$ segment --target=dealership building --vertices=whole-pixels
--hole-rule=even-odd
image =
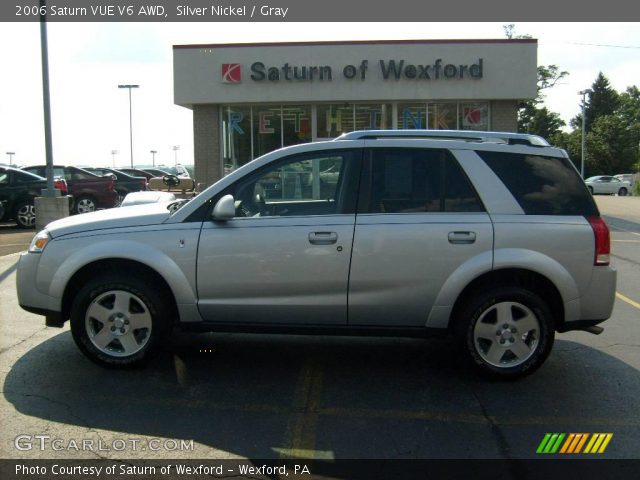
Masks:
[[[193,110],[195,176],[198,182],[212,184],[228,171],[281,146],[335,138],[345,132],[366,129],[447,129],[515,131],[517,127],[517,111],[519,102],[536,97],[537,39],[501,39],[497,40],[433,40],[195,45],[173,46],[175,103]]]

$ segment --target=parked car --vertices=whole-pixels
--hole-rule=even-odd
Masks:
[[[64,178],[68,186],[69,192],[74,197],[74,204],[73,209],[74,213],[85,213],[94,211],[100,208],[110,208],[116,206],[117,198],[117,193],[115,189],[115,181],[110,177],[102,177],[80,168],[72,166],[54,166],[53,169],[54,176]],[[23,170],[42,176],[46,176],[46,166],[33,166],[23,167]]]
[[[630,190],[631,186],[629,182],[620,180],[612,176],[594,176],[585,180],[585,183],[592,194],[608,194],[612,195],[616,194],[622,196],[626,196]]]
[[[18,303],[28,311],[46,315],[46,325],[60,327],[70,318],[72,336],[81,352],[103,366],[127,367],[145,362],[173,327],[189,330],[324,334],[372,334],[410,336],[453,334],[463,359],[484,374],[500,378],[517,378],[539,369],[551,351],[556,332],[575,330],[602,333],[598,324],[610,317],[615,299],[616,271],[609,266],[610,233],[586,187],[564,150],[553,148],[540,137],[522,134],[466,131],[372,130],[346,134],[333,141],[293,146],[263,156],[234,171],[192,199],[114,209],[53,222],[35,236],[28,252],[20,257],[17,275]],[[278,199],[266,199],[261,183],[281,171],[311,172],[310,185],[286,181]],[[324,193],[313,175],[338,172]]]
[[[176,164],[178,165],[172,166],[160,165],[156,167],[154,166],[137,166],[136,168],[152,173],[156,176],[160,177],[169,174],[174,175],[180,177],[190,178],[190,175],[187,169],[181,164]]]
[[[154,177],[154,175],[150,173],[140,169],[132,168],[117,168],[117,170],[131,176],[142,177],[146,177],[147,181]]]
[[[116,206],[120,206],[126,195],[133,192],[142,191],[147,190],[147,179],[143,176],[132,176],[118,170],[105,167],[84,167],[85,170],[100,176],[113,175],[115,182],[115,187],[117,194]]]
[[[11,219],[15,220],[18,226],[22,228],[35,228],[35,217],[34,198],[41,195],[41,191],[47,187],[47,182],[45,178],[39,176],[16,168],[0,166],[0,220],[5,221]],[[67,195],[68,192],[66,182],[62,179],[56,179],[54,182],[54,187],[60,190],[62,195]]]
[[[621,181],[625,181],[629,183],[631,187],[632,185],[633,187],[634,179],[634,174],[618,174],[613,176],[616,178]]]

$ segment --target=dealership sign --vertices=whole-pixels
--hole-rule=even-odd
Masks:
[[[380,60],[374,64],[384,80],[446,80],[470,78],[475,79],[483,79],[483,59],[479,58],[476,63],[467,64],[447,63],[439,59],[427,64],[412,64],[403,59],[397,60]],[[347,79],[355,79],[366,80],[369,69],[369,60],[362,60],[359,64],[347,65],[340,69],[335,69],[327,65],[304,66],[294,65],[287,62],[280,66],[266,66],[263,62],[257,61],[250,65],[250,79],[256,82],[268,81],[272,82],[285,81],[331,81],[337,76],[341,76]],[[222,64],[222,83],[241,83],[241,65],[237,63]]]

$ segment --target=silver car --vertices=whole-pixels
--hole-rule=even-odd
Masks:
[[[207,331],[418,336],[451,334],[468,363],[484,374],[501,378],[521,377],[540,367],[552,349],[555,333],[573,330],[601,333],[600,323],[612,314],[617,273],[609,266],[609,230],[567,154],[538,137],[506,133],[411,130],[351,132],[333,141],[287,147],[263,156],[239,168],[191,200],[114,209],[56,221],[37,234],[19,262],[17,284],[19,303],[23,308],[46,316],[46,325],[60,327],[69,318],[74,340],[83,353],[100,365],[126,367],[146,361],[173,328]]]
[[[630,190],[631,185],[629,181],[622,180],[613,176],[593,176],[585,180],[585,183],[592,194],[604,194],[626,196]]]

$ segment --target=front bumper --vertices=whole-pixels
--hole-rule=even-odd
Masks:
[[[16,276],[16,283],[18,302],[22,309],[34,313],[47,316],[47,325],[54,326],[62,326],[61,322],[60,303],[59,299],[54,298],[40,292],[37,288],[37,281],[38,267],[40,259],[40,254],[36,254],[24,252],[20,255]]]

